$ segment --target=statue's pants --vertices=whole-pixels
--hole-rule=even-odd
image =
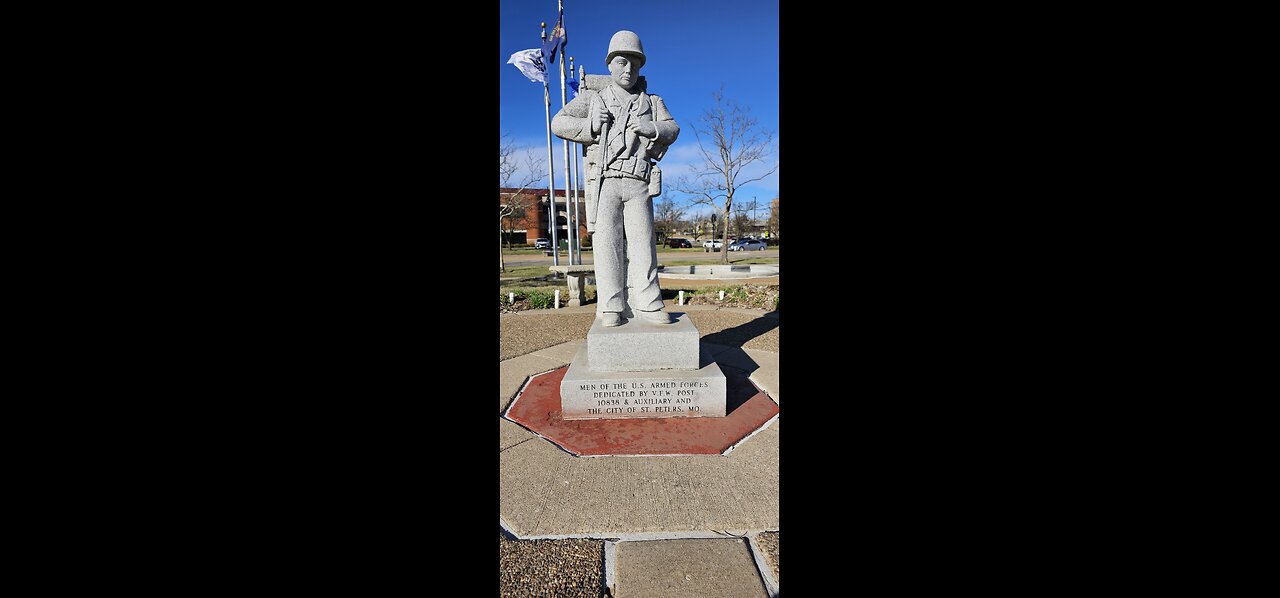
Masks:
[[[597,287],[597,314],[605,312],[624,312],[628,303],[633,310],[653,311],[662,309],[663,303],[658,283],[652,200],[647,182],[630,178],[605,178],[602,183],[596,220],[596,230],[591,239]]]

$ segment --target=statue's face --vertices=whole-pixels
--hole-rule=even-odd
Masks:
[[[629,90],[638,81],[639,65],[629,56],[620,54],[614,57],[608,66],[612,79],[616,84],[624,89]]]

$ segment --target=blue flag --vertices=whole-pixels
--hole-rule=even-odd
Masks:
[[[566,82],[569,92],[569,100],[571,101],[578,96],[579,90],[579,83],[577,79],[573,77],[572,72]]]
[[[559,18],[551,33],[543,44],[542,51],[544,58],[544,63],[548,65],[554,63],[557,51],[563,49],[567,43],[567,34]]]

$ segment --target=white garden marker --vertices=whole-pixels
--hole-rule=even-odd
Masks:
[[[514,294],[513,292],[509,292],[509,303],[512,304],[514,303]]]
[[[555,292],[555,309],[559,309],[560,307],[560,291],[557,289]]]
[[[723,301],[724,297],[724,291],[722,290],[720,291],[719,292],[719,300]]]
[[[684,306],[684,291],[680,289],[679,294],[678,301],[678,305]]]

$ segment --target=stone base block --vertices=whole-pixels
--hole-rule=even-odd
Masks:
[[[639,317],[630,317],[623,325],[606,328],[598,317],[587,334],[587,348],[592,370],[604,372],[670,370],[699,370],[699,334],[687,313],[669,312],[677,321],[667,324],[657,324],[648,322]]]
[[[569,292],[566,305],[570,307],[578,307],[586,304],[586,299],[584,279],[583,273],[577,272],[566,273],[566,280]]]
[[[594,272],[594,265],[558,265],[549,267],[551,271],[564,274],[569,292],[566,305],[570,307],[578,307],[586,304],[585,285],[595,283],[587,276]]]
[[[715,362],[708,360],[703,368],[691,370],[663,370],[639,372],[604,372],[595,370],[590,360],[590,340],[587,346],[580,348],[560,384],[562,416],[563,420],[706,417],[726,417],[726,376]]]

